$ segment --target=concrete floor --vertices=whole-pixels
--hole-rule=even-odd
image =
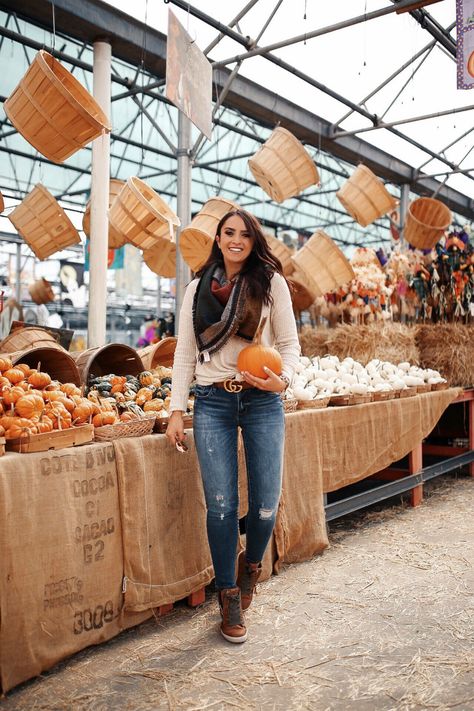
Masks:
[[[424,504],[416,509],[385,504],[335,522],[330,531],[331,548],[311,561],[287,567],[281,574],[260,585],[254,604],[247,614],[249,642],[238,646],[229,645],[217,634],[218,612],[215,597],[210,591],[204,606],[195,610],[179,604],[169,616],[147,622],[101,646],[83,651],[42,676],[11,691],[1,704],[1,710],[116,711],[255,709],[269,710],[310,709],[316,711],[419,711],[425,709],[467,711],[474,708],[474,582],[473,563],[474,479],[450,475],[429,483]]]

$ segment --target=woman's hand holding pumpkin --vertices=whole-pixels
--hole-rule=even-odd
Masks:
[[[277,374],[267,367],[263,366],[263,370],[269,375],[265,379],[257,377],[246,371],[242,371],[245,381],[257,388],[265,391],[281,393],[286,389],[287,383],[280,378]]]

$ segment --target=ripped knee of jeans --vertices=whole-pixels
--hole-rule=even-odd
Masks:
[[[267,509],[263,507],[259,509],[259,519],[262,520],[270,520],[273,516],[274,512],[273,509]]]

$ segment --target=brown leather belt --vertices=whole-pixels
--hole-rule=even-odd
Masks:
[[[212,385],[215,387],[223,389],[231,393],[237,393],[254,387],[249,383],[245,381],[239,381],[231,379],[228,379],[224,381],[214,382]]]

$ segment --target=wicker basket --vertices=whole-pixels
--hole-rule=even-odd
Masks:
[[[54,293],[49,282],[46,279],[42,278],[28,286],[28,290],[30,295],[33,301],[37,304],[44,304],[49,302],[54,301],[55,297]]]
[[[154,431],[162,434],[165,433],[169,422],[169,418],[160,417],[156,417]],[[183,418],[183,425],[184,429],[192,429],[193,425],[193,419],[192,415],[184,415]]]
[[[156,416],[152,415],[137,419],[99,427],[96,427],[94,431],[94,439],[97,441],[107,441],[130,437],[138,437],[150,434],[153,432]]]
[[[289,413],[294,412],[298,409],[298,400],[296,399],[282,399],[284,411],[285,413]]]
[[[401,399],[414,396],[417,395],[417,391],[416,387],[409,387],[399,390],[395,391],[395,396]]]
[[[55,337],[48,331],[37,326],[28,326],[16,328],[0,342],[0,353],[11,353],[19,351],[26,351],[32,348],[44,347],[51,348],[56,348],[60,350],[64,350]]]
[[[159,237],[173,240],[176,228],[181,224],[176,215],[161,197],[143,181],[136,177],[130,177],[115,199],[109,211],[109,223],[116,230],[125,235],[126,239],[135,246],[143,250],[153,248],[157,243]]]
[[[274,256],[281,262],[285,276],[291,276],[295,269],[291,259],[293,252],[284,242],[265,232],[265,237],[270,248]]]
[[[97,377],[113,373],[116,375],[137,375],[144,370],[142,361],[136,350],[126,344],[113,343],[108,345],[93,348],[83,351],[71,352],[70,356],[74,359],[80,374],[81,380],[84,384],[88,383],[90,373]]]
[[[329,405],[334,406],[347,406],[351,404],[350,402],[351,398],[349,394],[345,395],[335,395],[331,396],[329,401]]]
[[[142,349],[138,349],[137,352],[143,364],[144,370],[150,370],[155,368],[158,366],[172,367],[174,359],[174,354],[177,343],[177,337],[165,337],[157,343],[146,347]]]
[[[126,237],[109,223],[108,238],[108,245],[109,249],[118,249],[126,243]],[[111,207],[117,195],[125,184],[124,181],[116,179],[111,179],[109,183],[109,208]],[[82,228],[86,236],[90,238],[90,208],[91,204],[88,200],[83,218]]]
[[[386,189],[382,182],[370,169],[363,165],[359,165],[347,181],[335,194],[345,209],[361,226],[365,227],[381,216],[395,209],[397,201]]]
[[[62,250],[71,245],[80,243],[80,236],[63,209],[49,191],[38,183],[29,194],[9,215],[9,219],[39,260],[43,260],[55,253]]]
[[[351,394],[349,397],[349,404],[351,405],[364,404],[369,403],[373,401],[373,393],[368,393],[366,394]],[[391,398],[386,398],[389,399]]]
[[[353,268],[345,256],[329,236],[321,230],[317,230],[301,249],[296,252],[291,258],[292,262],[305,273],[308,286],[316,296],[321,296],[352,280],[355,276]]]
[[[256,181],[269,196],[278,203],[299,194],[310,185],[319,184],[320,178],[315,164],[301,142],[290,131],[278,126],[257,152],[248,162],[249,167]]]
[[[396,398],[396,393],[395,389],[390,391],[377,391],[372,393],[372,399],[374,402],[385,401]]]
[[[153,247],[144,251],[143,256],[145,262],[149,269],[160,276],[173,279],[176,275],[176,244],[167,239],[159,238]]]
[[[441,391],[449,388],[449,384],[446,380],[445,382],[442,382],[431,384],[431,390],[434,391]]]
[[[42,50],[36,56],[18,85],[4,103],[4,110],[11,122],[27,141],[43,155],[54,162],[61,163],[81,148],[102,134],[111,130],[110,124],[107,117],[95,100],[73,75],[64,68],[53,56]]]
[[[431,384],[427,383],[424,383],[424,384],[416,386],[416,390],[418,394],[426,393],[431,391]]]
[[[316,409],[321,409],[327,407],[330,402],[331,398],[330,397],[320,398],[309,400],[297,400],[297,410]]]
[[[404,231],[404,238],[413,246],[419,249],[431,249],[437,243],[451,223],[452,217],[451,211],[441,202],[432,198],[419,198],[410,203],[407,213]]]

